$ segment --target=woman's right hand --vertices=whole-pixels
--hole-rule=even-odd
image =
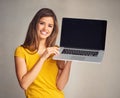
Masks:
[[[55,55],[59,54],[59,50],[58,52],[59,48],[55,46],[56,47],[50,47],[46,48],[46,49],[42,55],[41,58],[45,60],[51,55]]]

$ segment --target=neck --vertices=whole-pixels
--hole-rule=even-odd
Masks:
[[[39,50],[47,48],[46,47],[46,40],[40,40],[39,45]]]
[[[38,53],[41,55],[42,53],[43,55],[43,53],[46,49],[46,40],[40,40],[39,45]]]

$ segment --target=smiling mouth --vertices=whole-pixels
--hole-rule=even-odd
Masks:
[[[42,31],[41,30],[41,34],[46,35],[47,33],[48,32]]]

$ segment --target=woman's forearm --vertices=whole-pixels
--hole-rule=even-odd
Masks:
[[[57,88],[60,90],[62,90],[65,86],[68,81],[70,73],[71,66],[71,62],[67,61],[66,64],[65,64],[63,69],[59,71],[61,71],[59,74],[57,81]]]

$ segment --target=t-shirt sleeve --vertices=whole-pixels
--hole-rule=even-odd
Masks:
[[[14,56],[19,56],[17,57],[25,58],[25,55],[23,47],[19,46],[20,47],[17,47],[14,53]]]

